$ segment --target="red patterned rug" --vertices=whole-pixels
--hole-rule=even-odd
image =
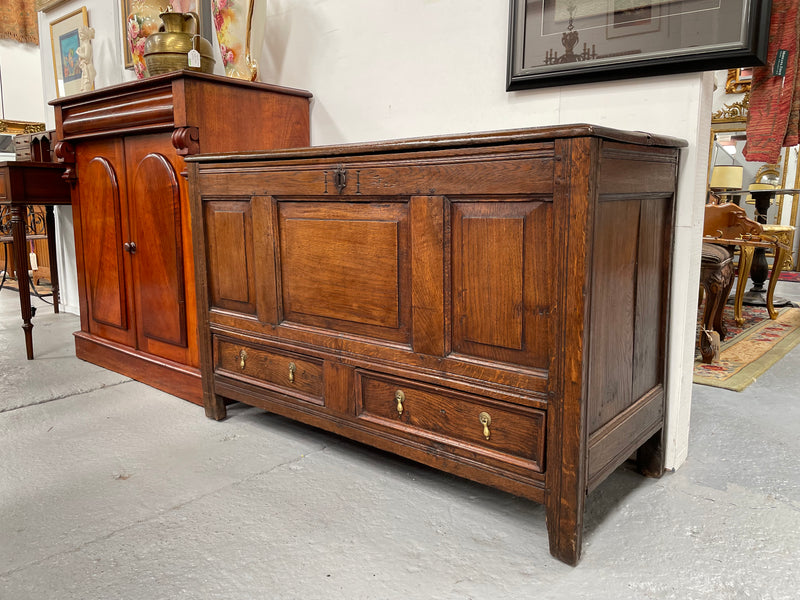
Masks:
[[[800,342],[800,308],[790,307],[780,309],[777,320],[770,320],[767,309],[762,307],[743,307],[744,324],[738,327],[733,317],[733,309],[731,305],[726,305],[723,315],[723,320],[728,332],[728,337],[722,342],[719,361],[709,364],[703,364],[700,360],[699,347],[696,351],[693,382],[741,392]]]
[[[781,273],[779,277],[779,281],[800,282],[800,272],[796,271],[786,271]]]

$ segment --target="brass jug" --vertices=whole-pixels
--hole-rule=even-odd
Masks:
[[[213,72],[215,62],[211,43],[200,35],[198,16],[193,12],[184,13],[167,11],[159,15],[163,23],[158,32],[154,33],[147,37],[144,47],[144,59],[150,76],[185,69],[209,73]],[[196,49],[200,55],[200,67],[189,67],[188,54],[192,49]]]

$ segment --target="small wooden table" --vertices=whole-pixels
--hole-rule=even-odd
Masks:
[[[58,163],[25,161],[0,162],[0,205],[9,207],[11,212],[12,234],[15,251],[20,302],[28,360],[34,359],[33,352],[30,291],[27,267],[28,261],[26,235],[28,206],[43,205],[46,209],[46,228],[52,234],[48,236],[48,248],[50,261],[52,268],[51,277],[54,311],[58,313],[58,281],[55,246],[53,206],[71,204],[69,184],[62,178],[66,166]]]

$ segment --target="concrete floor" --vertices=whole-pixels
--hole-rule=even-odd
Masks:
[[[524,599],[795,599],[800,597],[800,410],[798,394],[799,346],[743,393],[694,386],[690,456],[684,467],[657,480],[645,479],[622,466],[588,498],[583,559],[577,568],[568,567],[549,556],[543,507],[242,405],[234,405],[226,422],[206,420],[201,408],[75,358],[71,333],[79,327],[78,318],[41,307],[34,321],[35,361],[26,361],[16,292],[0,291],[0,600],[137,599]],[[800,284],[782,284],[778,293],[800,299]]]

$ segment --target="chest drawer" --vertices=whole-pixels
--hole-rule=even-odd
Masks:
[[[542,472],[544,467],[545,412],[496,400],[387,376],[359,371],[356,404],[356,413],[359,418],[406,436],[419,438],[436,447],[447,446],[452,453],[495,463],[528,475],[531,471]]]
[[[258,347],[236,341],[215,337],[213,345],[215,374],[250,382],[275,391],[302,399],[315,404],[324,405],[323,389],[323,367],[322,360],[310,358],[297,354]]]

